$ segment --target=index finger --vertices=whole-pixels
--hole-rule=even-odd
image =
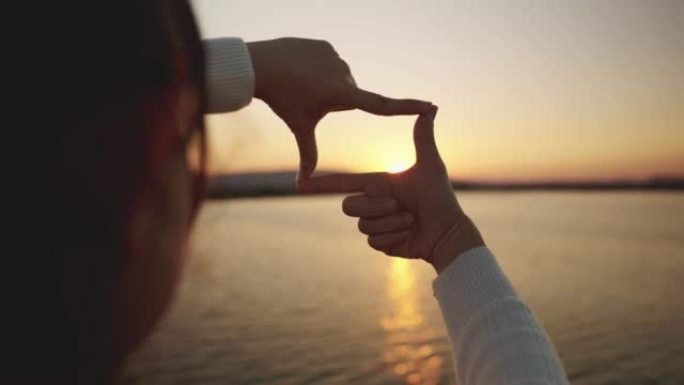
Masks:
[[[344,107],[353,108],[357,108],[370,113],[387,116],[394,115],[411,115],[427,113],[432,109],[432,104],[428,102],[412,99],[394,99],[358,88],[353,88],[341,95],[337,103]]]
[[[312,177],[305,179],[301,179],[297,181],[297,188],[300,193],[339,193],[360,192],[364,191],[368,183],[375,178],[381,178],[387,173],[379,172],[374,173],[342,174],[334,174]]]

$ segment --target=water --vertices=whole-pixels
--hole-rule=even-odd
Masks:
[[[355,221],[340,214],[340,197],[311,197],[208,202],[202,211],[193,240],[193,249],[173,308],[142,350],[131,357],[126,379],[136,384],[454,384],[448,340],[430,285],[436,273],[424,263],[389,258],[371,250],[356,229]],[[684,193],[579,193],[567,192],[489,193],[474,192],[460,194],[462,204],[475,220],[514,285],[536,313],[556,345],[573,384],[684,384]]]

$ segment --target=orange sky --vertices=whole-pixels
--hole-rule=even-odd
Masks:
[[[314,0],[252,0],[248,1],[198,0],[193,3],[205,36],[239,36],[249,41],[285,36],[309,37],[329,40],[350,65],[359,86],[388,96],[424,98],[440,106],[436,127],[439,148],[453,177],[486,180],[585,179],[642,178],[657,175],[684,175],[684,1],[549,1],[349,0],[337,2]],[[359,171],[388,170],[414,161],[411,139],[412,117],[379,118],[356,111],[331,114],[318,126],[319,168]],[[298,158],[295,143],[286,127],[257,99],[248,108],[236,113],[209,117],[211,141],[210,171],[230,172],[297,168]]]

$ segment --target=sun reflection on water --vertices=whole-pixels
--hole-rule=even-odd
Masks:
[[[410,261],[398,258],[391,258],[389,266],[387,288],[387,293],[391,308],[388,315],[381,318],[380,323],[386,334],[386,350],[383,357],[383,363],[408,384],[417,384],[434,385],[438,384],[442,372],[443,358],[435,352],[430,342],[431,335],[424,322],[417,293],[416,280]]]

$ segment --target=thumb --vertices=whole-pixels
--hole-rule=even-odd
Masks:
[[[416,154],[416,161],[418,165],[435,165],[442,162],[437,147],[434,135],[434,121],[437,111],[436,105],[430,112],[420,115],[417,119],[414,128],[414,142]]]
[[[300,158],[299,173],[296,179],[306,179],[312,174],[316,167],[317,161],[317,148],[315,134],[315,124],[304,123],[292,127],[298,147]]]

